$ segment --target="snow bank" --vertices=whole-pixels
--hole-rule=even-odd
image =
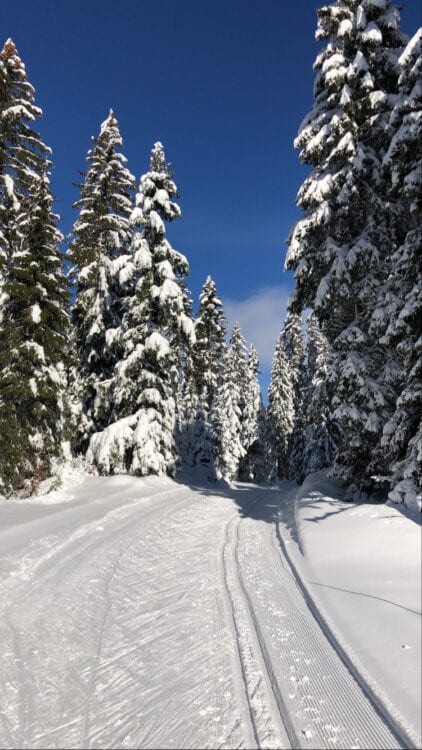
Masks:
[[[288,550],[297,566],[312,597],[342,642],[348,644],[349,655],[376,691],[415,739],[416,746],[420,748],[421,726],[421,548],[420,515],[393,504],[349,503],[342,500],[342,491],[338,483],[327,478],[323,471],[310,476],[297,491],[294,514],[289,521],[291,537],[296,538],[298,545],[290,544]]]

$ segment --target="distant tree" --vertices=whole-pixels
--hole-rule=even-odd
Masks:
[[[223,358],[227,347],[225,342],[226,324],[221,300],[217,295],[215,282],[208,276],[201,291],[198,315],[195,325],[196,342],[184,372],[183,402],[184,426],[181,437],[185,440],[188,466],[202,465],[211,479],[215,476],[215,427],[213,423],[217,393],[223,377]]]
[[[195,329],[196,333],[196,344],[193,355],[193,365],[197,392],[202,393],[205,388],[208,407],[211,411],[216,395],[217,389],[222,377],[222,362],[226,349],[225,337],[226,331],[226,323],[222,303],[217,294],[215,282],[209,275],[203,286],[200,296],[200,302],[198,316]]]
[[[303,440],[300,470],[296,478],[302,481],[309,474],[331,466],[333,462],[336,446],[339,441],[339,430],[338,425],[331,417],[331,395],[328,381],[330,352],[327,340],[320,330],[316,316],[311,313],[307,320],[306,355],[306,388],[304,396],[303,421]]]
[[[283,333],[281,333],[276,345],[272,366],[271,378],[268,395],[267,421],[269,458],[272,466],[272,479],[288,478],[289,473],[290,443],[294,425],[295,392],[294,381],[291,370],[291,366],[283,345]]]
[[[73,265],[71,272],[76,294],[72,314],[77,362],[73,380],[73,396],[79,406],[75,415],[75,449],[86,450],[91,433],[102,430],[111,420],[110,388],[115,367],[121,356],[121,325],[125,308],[126,286],[131,267],[128,251],[132,233],[130,218],[134,206],[133,199],[135,180],[126,167],[126,158],[119,150],[123,145],[117,121],[111,109],[87,155],[88,168],[80,188],[80,198],[74,206],[79,209],[79,215],[73,227],[68,255]]]
[[[248,360],[248,352],[246,342],[241,332],[240,325],[236,321],[231,335],[229,348],[223,359],[223,377],[217,393],[216,402],[213,415],[213,423],[215,427],[216,461],[217,468],[220,475],[230,480],[238,478],[240,460],[244,457],[246,450],[242,439],[243,425],[243,416],[246,400]]]
[[[246,383],[244,395],[244,402],[242,414],[242,422],[241,439],[245,454],[240,463],[239,468],[239,479],[246,481],[252,481],[258,473],[263,471],[261,466],[257,466],[258,463],[262,464],[262,457],[263,447],[259,442],[263,435],[260,419],[262,419],[262,403],[261,392],[258,380],[259,370],[259,361],[257,352],[252,344],[249,349],[246,376]]]

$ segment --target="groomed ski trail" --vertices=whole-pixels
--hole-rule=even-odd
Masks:
[[[377,705],[332,638],[328,637],[300,582],[299,572],[292,570],[278,525],[278,515],[285,498],[282,492],[245,485],[230,488],[184,486],[164,480],[146,487],[132,478],[86,478],[79,489],[80,497],[71,507],[58,506],[42,517],[0,532],[0,748],[283,748],[412,748],[382,705]]]

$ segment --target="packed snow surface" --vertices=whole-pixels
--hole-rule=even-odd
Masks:
[[[61,488],[30,502],[0,503],[0,748],[418,748],[418,693],[420,682],[420,578],[420,535],[415,519],[388,505],[352,505],[341,501],[337,486],[320,472],[299,489],[290,482],[271,489],[244,484],[201,484],[192,477],[184,484],[161,478],[97,477],[69,471]]]

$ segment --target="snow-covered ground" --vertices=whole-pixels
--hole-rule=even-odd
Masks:
[[[394,507],[342,503],[336,485],[322,474],[309,478],[302,489],[287,483],[272,490],[249,485],[202,485],[193,478],[186,484],[155,478],[143,480],[125,476],[104,478],[69,471],[61,487],[35,501],[0,504],[0,748],[57,748],[404,748],[419,747],[420,619],[420,533],[415,520]]]

